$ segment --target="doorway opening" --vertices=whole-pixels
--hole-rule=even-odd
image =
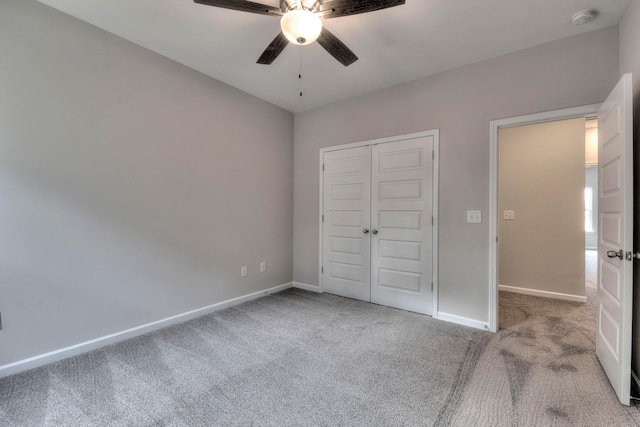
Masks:
[[[634,198],[633,137],[633,106],[632,77],[629,72],[622,77],[603,103],[494,121],[490,122],[490,206],[489,327],[493,332],[498,329],[498,206],[498,136],[500,128],[572,118],[597,116],[599,124],[598,135],[598,200],[599,222],[598,241],[596,310],[595,353],[621,404],[630,405],[633,302],[633,260],[639,258],[633,247]]]
[[[580,119],[583,127],[585,118],[595,117],[599,105],[595,104],[586,106],[491,121],[490,194],[490,253],[489,280],[490,286],[489,295],[489,329],[495,333],[499,328],[498,309],[498,304],[500,272],[500,254],[499,250],[500,222],[509,226],[515,224],[519,218],[525,219],[533,217],[533,224],[536,220],[536,212],[528,213],[524,217],[518,216],[518,210],[504,205],[505,200],[500,198],[500,183],[499,176],[501,150],[500,143],[501,133],[509,133],[511,129],[539,124]],[[574,205],[581,208],[577,211],[577,217],[573,225],[574,229],[573,239],[581,239],[574,246],[580,250],[572,254],[580,268],[579,275],[584,296],[585,281],[584,277],[585,245],[585,235],[581,220],[582,212],[581,191],[573,195],[578,198]],[[532,194],[520,194],[514,193],[513,203],[527,202],[527,197],[532,198],[535,192],[544,192],[544,188],[536,188],[535,182],[530,183]],[[549,248],[542,247],[529,249],[525,247],[519,256],[530,256],[534,257]],[[519,232],[532,236],[540,230],[525,227]],[[538,214],[554,210],[556,206],[539,206]],[[527,286],[512,286],[512,290],[527,294]],[[582,171],[580,186],[584,187],[584,157],[580,160]],[[550,258],[553,262],[557,261],[556,267],[561,265],[563,255],[559,255],[558,259]],[[533,166],[533,159],[530,154],[525,160],[529,166]],[[513,257],[512,262],[528,261]],[[538,170],[534,175],[544,174],[544,170]],[[538,156],[550,155],[549,153],[539,152]],[[569,296],[573,292],[557,292]],[[533,271],[530,278],[535,276],[539,272]],[[519,172],[516,168],[514,177],[518,177]],[[581,230],[578,238],[575,230]],[[523,174],[519,173],[520,177],[524,179]],[[542,294],[549,291],[544,289]],[[573,300],[582,300],[578,298]]]

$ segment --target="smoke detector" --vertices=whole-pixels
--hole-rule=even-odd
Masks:
[[[582,25],[595,19],[598,12],[594,9],[586,9],[588,10],[583,10],[576,13],[572,16],[571,21],[574,26]]]

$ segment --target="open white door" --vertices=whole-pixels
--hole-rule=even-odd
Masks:
[[[596,354],[622,404],[630,405],[631,363],[631,345],[633,273],[633,186],[632,97],[632,80],[630,74],[625,74],[598,111],[599,190],[598,271]]]

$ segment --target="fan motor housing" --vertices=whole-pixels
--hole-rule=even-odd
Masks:
[[[280,8],[282,12],[286,13],[287,11],[294,10],[298,9],[298,0],[280,0]],[[300,0],[303,9],[308,10],[315,13],[319,11],[320,4],[318,0]]]

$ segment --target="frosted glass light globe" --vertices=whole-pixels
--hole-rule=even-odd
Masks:
[[[312,43],[317,40],[322,30],[322,22],[319,16],[308,10],[292,10],[283,15],[281,22],[281,28],[284,34],[290,42],[299,45],[306,45]]]

